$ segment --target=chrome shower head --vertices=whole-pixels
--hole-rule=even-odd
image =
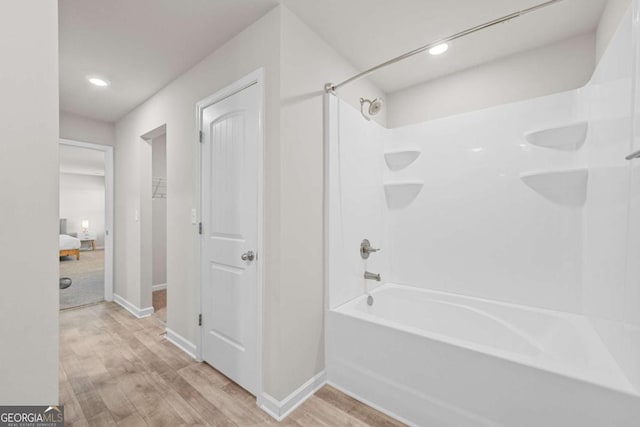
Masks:
[[[361,113],[366,120],[370,120],[372,116],[378,114],[381,110],[383,106],[383,102],[382,98],[376,98],[372,100],[360,98],[361,108]],[[368,115],[364,113],[364,106],[365,102],[369,104],[367,111]]]

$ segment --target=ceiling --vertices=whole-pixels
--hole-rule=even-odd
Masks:
[[[87,117],[112,122],[120,118],[205,57],[279,3],[275,0],[59,0],[60,109]],[[93,87],[85,80],[88,75],[104,76],[111,82],[111,86],[104,88]]]
[[[60,104],[62,110],[109,122],[116,121],[278,4],[283,3],[360,71],[427,43],[503,15],[538,4],[544,0],[186,0],[59,0],[60,42]],[[438,57],[422,54],[379,71],[370,78],[387,94],[394,91],[506,56],[595,30],[607,0],[565,0],[555,5],[453,42],[448,52]],[[112,83],[108,88],[93,87],[86,80],[87,75],[102,75]],[[345,76],[326,76],[328,81]]]
[[[76,147],[64,145],[60,145],[59,153],[60,171],[62,173],[88,175],[104,176],[105,172],[105,163],[104,152],[90,149]]]
[[[494,19],[544,2],[544,0],[365,0],[281,0],[285,5],[355,66],[359,70],[364,70],[426,44]],[[449,51],[441,56],[434,57],[425,53],[378,71],[371,78],[384,92],[388,93],[509,55],[545,45],[574,36],[593,32],[596,28],[607,0],[565,0],[506,23],[487,29],[451,43]],[[343,76],[327,76],[328,81]]]

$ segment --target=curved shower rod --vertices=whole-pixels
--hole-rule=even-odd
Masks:
[[[452,41],[476,32],[513,19],[559,2],[564,0],[550,0],[529,8],[521,10],[485,23],[465,30],[450,36],[428,44],[401,55],[357,74],[350,78],[338,84],[326,83],[324,88],[327,93],[332,93],[338,88],[368,75],[382,68],[398,62],[428,50],[438,45]]]

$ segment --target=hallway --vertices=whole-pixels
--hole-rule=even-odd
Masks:
[[[60,404],[65,406],[66,426],[99,426],[103,425],[148,426],[206,425],[225,426],[258,426],[269,425],[302,426],[400,426],[401,424],[331,388],[327,385],[292,413],[284,422],[278,423],[255,405],[255,398],[208,365],[196,362],[180,350],[164,339],[162,324],[153,316],[138,320],[114,303],[102,303],[60,313]]]

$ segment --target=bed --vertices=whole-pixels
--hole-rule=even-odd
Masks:
[[[80,257],[80,252],[81,242],[80,240],[67,234],[66,225],[66,219],[60,219],[59,251],[59,257],[68,256],[75,256],[78,261]]]

